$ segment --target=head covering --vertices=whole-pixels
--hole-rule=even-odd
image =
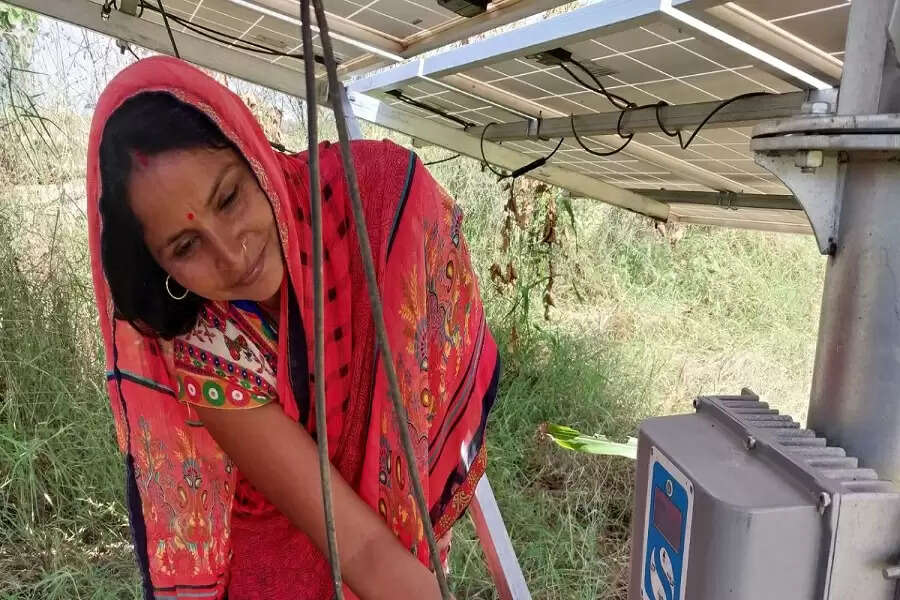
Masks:
[[[256,119],[237,96],[197,69],[173,58],[156,57],[140,61],[119,73],[101,95],[92,124],[87,167],[88,223],[94,285],[106,355],[108,388],[120,447],[126,457],[128,504],[136,552],[147,598],[222,598],[227,589],[237,598],[328,598],[330,574],[322,554],[280,515],[264,515],[254,522],[236,520],[232,510],[237,470],[198,421],[173,375],[172,343],[140,334],[126,322],[116,319],[100,253],[101,232],[99,148],[107,120],[126,100],[143,92],[166,92],[208,115],[244,156],[272,204],[287,268],[278,338],[277,393],[283,412],[316,435],[311,413],[306,348],[312,348],[312,316],[307,164],[304,155],[287,156],[273,151]],[[413,468],[421,475],[438,537],[446,533],[470,502],[485,463],[483,437],[486,418],[495,397],[499,365],[461,233],[462,212],[410,151],[388,142],[356,142],[352,147],[383,299],[389,336],[417,454]],[[422,515],[415,509],[384,370],[377,357],[368,299],[338,149],[325,143],[320,147],[323,206],[327,428],[332,463],[373,509],[379,512],[403,544],[428,565],[428,552],[422,533]]]

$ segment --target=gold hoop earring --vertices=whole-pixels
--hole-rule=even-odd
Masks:
[[[168,294],[171,298],[177,301],[183,300],[190,293],[186,287],[184,292],[181,296],[177,296],[173,294],[170,288],[170,275],[167,275],[165,282],[165,287]]]

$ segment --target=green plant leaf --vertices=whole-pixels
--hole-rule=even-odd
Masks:
[[[557,445],[568,450],[598,455],[620,456],[632,459],[637,459],[637,438],[629,438],[625,443],[613,441],[602,435],[586,435],[568,426],[547,423],[541,426],[541,433],[548,438],[552,439]]]

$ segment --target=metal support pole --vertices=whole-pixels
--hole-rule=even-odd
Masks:
[[[344,110],[344,117],[347,127],[350,140],[359,140],[363,139],[363,135],[359,121],[356,117],[352,109],[345,86],[342,85],[333,91],[339,96],[339,100]]]
[[[877,153],[854,157],[847,166],[838,239],[834,256],[829,259],[824,292],[808,422],[810,427],[860,458],[864,466],[873,468],[884,477],[900,482],[900,278],[900,207],[896,195],[900,187],[900,163],[885,160]]]
[[[838,186],[839,217],[834,251],[828,262],[808,420],[809,426],[860,458],[862,465],[876,469],[882,476],[900,483],[900,234],[900,204],[896,196],[900,186],[900,169],[895,152],[848,152],[837,154],[844,167],[842,192]],[[838,109],[841,115],[862,115],[894,110],[899,99],[893,90],[900,71],[886,32],[895,0],[866,0],[852,4],[845,67]]]
[[[844,115],[896,112],[900,100],[896,93],[897,60],[893,53],[888,31],[895,0],[865,0],[851,5],[841,90],[838,106],[838,113]]]
[[[503,520],[486,474],[476,486],[475,496],[470,506],[470,514],[486,558],[488,568],[501,600],[531,600],[531,596]]]

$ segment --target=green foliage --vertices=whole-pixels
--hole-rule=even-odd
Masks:
[[[42,114],[36,103],[35,79],[38,75],[29,69],[29,63],[38,28],[38,18],[35,13],[0,3],[0,171],[9,179],[20,182],[35,175],[42,170],[35,165],[44,158],[55,159],[53,121]]]
[[[0,32],[8,32],[25,31],[36,32],[38,23],[38,17],[35,13],[16,7],[11,6],[5,3],[0,3]]]
[[[535,600],[625,599],[634,463],[621,458],[567,451],[540,433],[542,423],[566,423],[572,430],[552,430],[565,446],[589,443],[577,431],[597,432],[617,441],[633,436],[641,419],[651,415],[687,411],[695,394],[736,391],[745,385],[799,417],[808,394],[823,264],[811,238],[693,227],[659,227],[650,220],[588,200],[572,199],[555,189],[517,181],[513,211],[508,193],[474,161],[461,159],[434,167],[433,173],[466,210],[464,229],[503,364],[499,398],[488,428],[489,476]],[[82,182],[58,185],[83,176],[88,120],[80,111],[92,99],[79,97],[78,103],[40,108],[52,145],[45,144],[42,120],[28,118],[0,140],[0,599],[140,598],[123,503],[122,469],[102,381],[102,359],[88,273]],[[473,528],[464,518],[455,529],[451,582],[458,599],[495,597]],[[305,146],[303,105],[254,87],[258,102],[283,112],[281,143],[294,150]],[[110,47],[89,49],[90,64],[78,66],[99,90],[117,65],[96,66],[95,57],[119,54]],[[322,137],[334,138],[334,120],[322,111]],[[370,126],[366,137],[408,140]],[[444,149],[422,149],[425,161],[446,157]],[[21,88],[36,99],[45,89],[27,87]],[[24,95],[16,104],[33,112]]]
[[[541,426],[541,433],[549,438],[559,446],[565,449],[590,454],[610,456],[619,456],[633,459],[637,459],[637,438],[629,437],[626,443],[612,441],[606,435],[586,435],[570,427],[549,423]]]
[[[0,598],[49,599],[132,597],[136,587],[123,501],[123,467],[115,445],[115,436],[102,381],[102,361],[86,261],[84,219],[70,204],[60,205],[58,195],[36,188],[0,194]]]

